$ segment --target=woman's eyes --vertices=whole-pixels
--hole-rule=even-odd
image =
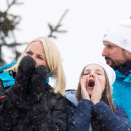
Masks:
[[[45,59],[40,56],[37,56],[38,59],[44,60]],[[32,53],[27,51],[26,53],[29,55],[32,55]]]
[[[26,52],[27,54],[31,54],[31,52]]]
[[[43,58],[39,56],[37,57],[42,60],[43,60]]]

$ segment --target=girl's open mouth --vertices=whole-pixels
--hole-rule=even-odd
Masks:
[[[94,88],[95,84],[93,80],[89,80],[88,87],[90,88]]]

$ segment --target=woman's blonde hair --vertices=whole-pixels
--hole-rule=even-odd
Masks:
[[[104,72],[105,78],[106,79],[105,88],[102,94],[102,96],[101,100],[102,100],[111,108],[114,113],[116,112],[112,98],[111,91],[111,89],[107,75],[104,69],[103,68]],[[78,86],[76,94],[76,96],[78,100],[82,99],[81,90],[81,86],[80,82],[83,75],[84,75],[84,71],[86,67],[85,66],[81,73],[79,80]]]
[[[55,44],[47,37],[39,37],[35,39],[29,43],[20,57],[17,63],[12,67],[7,70],[12,70],[16,72],[17,72],[18,68],[18,66],[20,62],[23,57],[23,55],[26,51],[29,45],[32,43],[37,41],[42,43],[44,48],[46,59],[47,64],[49,72],[51,75],[51,77],[56,79],[55,87],[54,89],[54,93],[59,93],[64,96],[66,84],[66,80],[65,75],[62,64],[61,56],[59,51]]]

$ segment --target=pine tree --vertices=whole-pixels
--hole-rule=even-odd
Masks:
[[[9,48],[14,52],[15,56],[14,60],[12,61],[16,61],[18,58],[20,54],[21,53],[17,51],[16,46],[22,45],[27,43],[18,43],[15,38],[14,32],[17,28],[17,25],[20,23],[21,17],[16,15],[12,14],[9,13],[10,8],[15,5],[20,5],[24,3],[18,3],[17,0],[13,0],[10,4],[8,0],[6,1],[7,3],[7,9],[4,11],[0,11],[0,66],[5,65],[3,64],[7,64],[6,63],[4,59],[4,54],[2,52],[2,47],[5,46]],[[13,41],[12,43],[8,43],[7,40],[10,37],[12,37]],[[5,53],[7,53],[6,51]]]
[[[6,0],[7,4],[7,9],[4,11],[0,11],[0,67],[4,65],[5,63],[6,65],[6,62],[4,58],[4,53],[8,53],[6,52],[2,53],[2,47],[5,46],[11,49],[15,55],[15,58],[11,61],[14,62],[12,61],[17,61],[17,60],[21,54],[16,48],[16,47],[24,44],[28,44],[25,42],[26,43],[21,43],[17,42],[15,36],[14,32],[17,28],[17,25],[20,23],[21,17],[17,15],[11,14],[9,12],[10,8],[14,6],[15,5],[20,5],[24,3],[21,3],[16,0],[11,0],[13,1],[9,3],[9,0]],[[65,15],[68,11],[67,9],[60,19],[57,25],[56,26],[52,26],[52,25],[48,23],[48,26],[50,30],[50,32],[48,36],[48,37],[57,38],[57,37],[53,35],[54,32],[59,33],[64,33],[68,31],[62,30],[58,30],[62,25],[61,26],[61,22]],[[13,42],[9,43],[8,44],[7,39],[8,39],[11,38],[13,39]]]

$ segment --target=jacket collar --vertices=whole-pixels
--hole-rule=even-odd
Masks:
[[[76,90],[67,90],[65,93],[65,95],[66,99],[67,99],[76,106],[77,106],[78,102],[78,101],[76,97]]]
[[[131,61],[129,61],[117,67],[115,70],[119,70],[118,71],[126,76],[129,76],[127,75],[131,74]]]
[[[13,63],[5,65],[4,66],[0,68],[0,79],[2,80],[3,84],[4,87],[8,87],[14,85],[15,79],[8,73],[10,72],[5,71],[4,73],[3,70],[11,67],[15,64],[17,63],[15,62],[13,62]]]
[[[131,83],[131,74],[130,74],[127,76],[121,73],[117,70],[115,71],[116,75],[116,79],[120,79],[122,83],[123,80],[123,82],[127,82]]]
[[[5,69],[9,68],[16,64],[16,62],[13,62],[13,63],[5,65],[0,68],[0,73]]]
[[[117,70],[115,70],[116,76],[116,78],[122,78],[120,77],[124,78],[127,77],[127,76],[121,73]]]

